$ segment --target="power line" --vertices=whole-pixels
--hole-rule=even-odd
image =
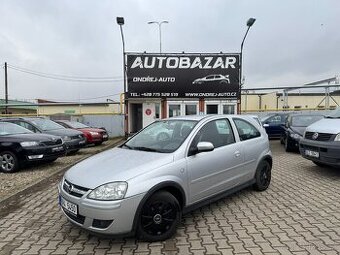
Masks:
[[[94,82],[98,83],[98,82],[102,83],[104,82],[105,83],[117,81],[121,81],[124,80],[120,77],[122,76],[116,77],[90,77],[70,76],[53,74],[43,73],[44,72],[39,72],[24,68],[18,67],[12,65],[8,65],[8,69],[9,68],[13,70],[28,74],[33,75],[44,78],[59,80],[74,82]]]

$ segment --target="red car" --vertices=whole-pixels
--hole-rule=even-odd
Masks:
[[[60,120],[56,120],[54,121],[66,128],[68,128],[75,129],[81,131],[84,135],[88,144],[92,144],[99,145],[108,140],[108,135],[105,129],[93,128],[76,121]]]

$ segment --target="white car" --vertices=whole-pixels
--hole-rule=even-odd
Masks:
[[[213,82],[219,82],[221,84],[230,84],[230,82],[229,75],[215,74],[211,75],[209,75],[205,77],[196,79],[191,83],[196,84],[203,84]]]

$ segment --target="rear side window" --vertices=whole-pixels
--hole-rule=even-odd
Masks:
[[[260,132],[254,126],[248,122],[242,119],[233,119],[234,122],[238,131],[239,135],[241,141],[252,139],[261,136]]]

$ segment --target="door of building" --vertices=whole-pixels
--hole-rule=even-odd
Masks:
[[[132,103],[131,105],[130,103],[131,121],[131,129],[130,131],[131,133],[135,133],[142,129],[143,125],[143,119],[142,108],[143,108],[141,103]]]

